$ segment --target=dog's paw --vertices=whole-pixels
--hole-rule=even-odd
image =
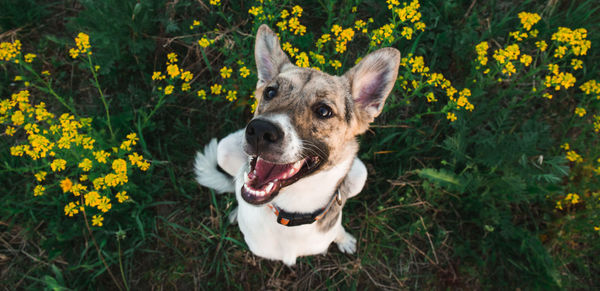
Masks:
[[[295,266],[297,257],[294,255],[290,256],[287,256],[281,260],[283,261],[283,262],[286,266],[291,267]]]
[[[340,238],[335,241],[340,251],[344,253],[352,254],[356,252],[356,242],[357,242],[356,238],[347,232],[344,231],[344,233]]]
[[[230,224],[237,224],[237,216],[238,208],[236,207],[228,216],[228,220]]]

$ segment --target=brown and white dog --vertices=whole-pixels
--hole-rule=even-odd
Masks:
[[[297,257],[326,253],[331,242],[335,242],[342,252],[353,253],[356,249],[356,239],[343,229],[341,210],[347,199],[359,193],[363,188],[367,174],[365,166],[356,156],[358,148],[356,136],[365,132],[370,124],[380,113],[397,77],[400,54],[395,48],[380,49],[364,57],[357,65],[341,76],[333,76],[311,68],[301,68],[292,64],[280,47],[277,35],[263,24],[256,35],[255,51],[258,79],[255,95],[258,103],[254,117],[245,128],[231,134],[218,143],[214,139],[205,148],[204,154],[198,152],[195,163],[195,173],[200,184],[222,192],[235,192],[238,206],[229,219],[237,221],[249,248],[255,254],[265,258],[283,261],[286,265],[294,265]],[[226,175],[218,170],[219,166],[232,177]]]

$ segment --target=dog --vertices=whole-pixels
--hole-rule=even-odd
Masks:
[[[260,257],[281,261],[289,266],[294,265],[298,257],[325,253],[333,241],[343,253],[355,253],[357,240],[342,227],[342,208],[346,201],[360,192],[365,184],[367,173],[366,167],[356,156],[359,147],[356,137],[366,131],[371,123],[382,111],[384,104],[396,81],[401,53],[393,48],[383,48],[369,54],[342,76],[333,76],[312,68],[301,68],[292,64],[281,48],[277,35],[265,24],[258,28],[255,43],[255,56],[258,79],[255,93],[258,103],[253,117],[246,127],[229,135],[219,142],[214,138],[195,159],[195,171],[197,183],[220,192],[235,192],[238,206],[230,215],[230,222],[237,222],[250,251]]]

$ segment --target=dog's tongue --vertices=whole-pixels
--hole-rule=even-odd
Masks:
[[[271,163],[259,157],[257,158],[254,170],[250,175],[250,177],[253,181],[253,186],[257,187],[261,187],[266,184],[275,180],[276,179],[285,179],[290,177],[297,173],[302,165],[302,161],[294,163],[286,164],[277,164]]]

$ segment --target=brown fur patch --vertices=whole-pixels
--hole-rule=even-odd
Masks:
[[[255,96],[261,96],[258,107],[256,111],[257,115],[284,114],[288,116],[298,135],[302,140],[307,155],[326,155],[327,161],[322,166],[324,170],[356,154],[358,147],[354,133],[360,130],[356,128],[359,124],[358,120],[352,122],[354,118],[352,100],[347,79],[341,77],[329,75],[313,69],[290,66],[272,80],[256,90]],[[328,118],[321,118],[314,112],[320,105],[326,105],[332,109],[332,116]],[[268,87],[278,87],[277,97],[267,101],[262,98],[263,90]]]

